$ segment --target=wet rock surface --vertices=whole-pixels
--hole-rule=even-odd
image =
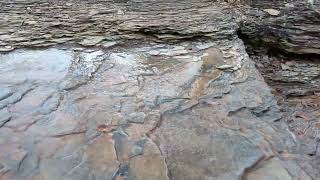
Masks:
[[[247,53],[244,44],[236,35],[242,17],[234,15],[242,12],[221,2],[187,0],[183,1],[107,1],[1,1],[1,16],[0,39],[1,51],[5,51],[0,56],[0,179],[132,179],[143,180],[160,179],[315,179],[319,176],[317,151],[312,158],[302,148],[294,133],[290,132],[275,97]],[[288,79],[306,82],[317,77],[318,65],[310,66],[309,70],[303,69],[304,65],[296,65],[293,71],[298,73],[289,73]],[[304,118],[304,113],[296,116]],[[283,70],[289,70],[286,65]]]

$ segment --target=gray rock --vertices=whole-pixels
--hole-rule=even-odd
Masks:
[[[263,163],[257,167],[257,169],[250,171],[249,172],[244,179],[247,180],[255,180],[259,179],[264,180],[280,180],[278,179],[285,180],[292,180],[292,178],[287,171],[282,165],[280,160],[276,158],[273,158]]]
[[[264,9],[262,10],[268,13],[273,16],[276,16],[280,14],[280,11],[279,11],[275,9]]]
[[[53,111],[57,110],[58,107],[62,98],[61,94],[59,94],[57,93],[52,95],[43,103],[41,108],[40,111],[43,114],[48,114],[52,112]]]
[[[88,79],[87,77],[68,77],[59,84],[59,88],[62,90],[72,90],[77,88],[81,86],[82,85],[87,83]]]
[[[5,109],[0,110],[0,129],[6,122],[10,121],[11,117],[12,117],[10,113],[7,108],[3,108]]]
[[[21,148],[14,148],[16,149],[11,149],[11,151],[9,152],[5,152],[1,158],[1,160],[10,171],[17,172],[20,170],[20,167],[25,158],[27,157],[28,153],[28,152]]]
[[[20,166],[19,171],[19,175],[23,176],[21,177],[26,177],[32,175],[32,172],[33,174],[35,170],[36,171],[39,166],[39,160],[40,160],[37,154],[33,153],[28,153],[28,155],[23,161]]]
[[[15,48],[11,46],[0,46],[0,52],[6,52],[13,51]]]
[[[131,157],[143,154],[143,147],[135,145],[135,146],[132,147],[131,152]]]
[[[13,104],[21,100],[25,94],[29,92],[31,90],[33,90],[29,87],[23,87],[22,89],[16,92],[10,96],[5,99],[1,101],[0,102],[0,109],[1,109],[11,104]]]
[[[241,28],[241,33],[242,33],[249,37],[250,41],[254,47],[258,39],[261,46],[261,41],[265,46],[263,48],[274,47],[290,53],[303,54],[320,54],[320,36],[318,32],[320,28],[319,12],[320,4],[311,5],[306,1],[293,1],[290,6],[285,6],[285,2],[280,1],[276,1],[277,5],[265,0],[260,0],[260,2],[255,4],[263,9],[268,13],[262,12],[264,13],[258,12],[261,10],[254,9],[250,9],[245,12],[246,16],[248,17]],[[275,7],[282,7],[281,14],[276,10],[269,9]],[[296,29],[293,32],[292,29]]]
[[[9,89],[2,87],[1,86],[2,91],[1,89],[0,96],[0,101],[6,98],[7,98],[13,94],[13,92]]]
[[[145,119],[146,116],[144,112],[135,112],[130,114],[129,114],[127,118],[126,116],[126,118],[128,122],[137,123],[144,123]]]
[[[168,174],[168,170],[167,168],[165,159],[161,154],[155,143],[150,140],[148,140],[145,144],[144,150],[144,154],[140,156],[133,157],[130,161],[130,168],[129,170],[128,179],[137,179],[146,180],[150,179],[159,180],[169,180]]]
[[[80,45],[87,46],[93,46],[99,43],[105,39],[105,37],[99,36],[94,37],[93,35],[93,37],[89,37],[84,39],[80,42],[79,43]]]

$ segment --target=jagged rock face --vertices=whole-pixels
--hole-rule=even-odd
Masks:
[[[197,1],[193,0],[175,1],[170,0],[154,1],[137,1],[133,0],[114,2],[111,0],[103,1],[59,1],[54,3],[45,1],[19,1],[17,2],[5,1],[0,2],[2,8],[0,13],[1,17],[0,40],[0,50],[6,51],[18,47],[29,45],[41,47],[59,43],[72,42],[77,42],[82,45],[87,46],[99,45],[103,46],[110,41],[129,39],[144,39],[151,40],[155,38],[159,40],[173,40],[196,37],[232,38],[235,32],[237,25],[232,16],[228,15],[226,8],[209,0],[205,0]]]
[[[320,1],[316,0],[312,1],[302,0],[304,1],[296,0],[287,2],[281,1],[276,1],[270,4],[270,1],[262,0],[256,0],[251,3],[255,8],[247,9],[245,13],[247,17],[241,26],[241,33],[245,35],[250,39],[253,46],[260,46],[264,43],[264,48],[270,47],[290,53],[299,54],[320,54],[320,35],[319,31],[320,27]],[[274,11],[278,11],[279,14],[274,15],[267,12],[270,8]]]
[[[320,100],[319,90],[320,86],[319,45],[319,17],[320,1],[292,1],[288,2],[280,1],[276,1],[276,4],[261,0],[252,3],[257,9],[247,12],[252,15],[257,13],[257,16],[249,18],[241,27],[241,34],[247,44],[251,59],[255,61],[256,65],[268,83],[273,89],[283,113],[283,120],[287,122],[291,131],[295,134],[300,154],[309,154],[308,162],[315,167],[319,162],[318,154],[319,150],[320,138],[319,120],[320,114],[319,110]],[[307,172],[315,177],[319,176],[318,170],[312,170],[304,165]],[[272,15],[266,10],[270,9],[274,11],[278,11],[278,15]],[[257,18],[261,18],[261,21],[253,21]]]
[[[219,179],[223,180],[244,179],[310,179],[316,177],[316,173],[306,174],[305,170],[314,170],[304,161],[299,161],[306,156],[299,154],[295,140],[282,120],[280,112],[273,95],[247,54],[243,43],[236,35],[239,19],[226,4],[209,1],[132,1],[60,1],[54,2],[36,1],[3,1],[0,14],[5,17],[2,21],[0,40],[3,51],[15,51],[0,54],[0,179],[121,179],[154,180],[181,179]],[[33,50],[32,47],[44,47],[67,42],[70,43],[44,49]]]

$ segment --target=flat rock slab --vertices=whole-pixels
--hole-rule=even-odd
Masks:
[[[46,53],[53,59],[63,60],[59,53],[66,54],[69,63],[59,71],[48,62],[46,67],[52,70],[58,78],[51,80],[52,76],[33,77],[29,76],[20,84],[7,84],[12,89],[19,89],[23,87],[30,87],[19,100],[10,103],[2,112],[12,115],[9,122],[5,123],[0,130],[1,143],[16,144],[1,154],[1,163],[6,169],[3,179],[31,177],[35,179],[54,179],[58,177],[62,179],[101,179],[105,178],[154,179],[167,179],[171,178],[182,179],[237,179],[242,177],[250,167],[271,156],[277,156],[277,152],[287,150],[295,145],[286,131],[279,134],[273,123],[280,115],[270,90],[256,70],[246,54],[242,42],[238,39],[231,41],[188,41],[172,45],[162,43],[155,45],[141,45],[130,48],[120,48],[104,52],[99,50],[71,48],[67,50],[33,51],[27,52],[35,55],[39,52]],[[60,84],[78,82],[78,78],[84,79],[85,83],[76,85],[71,89],[62,89]],[[19,67],[21,73],[32,74],[42,68],[35,69],[25,66]],[[12,59],[14,69],[18,68],[14,61],[22,61],[26,57],[22,55]],[[14,162],[8,152],[16,152],[20,155]],[[40,56],[39,61],[52,61]],[[228,65],[227,69],[218,68],[222,65]],[[0,102],[8,101],[9,95]],[[3,60],[11,56],[3,55]],[[50,55],[52,51],[59,54]]]

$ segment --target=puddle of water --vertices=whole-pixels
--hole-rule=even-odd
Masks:
[[[0,54],[0,83],[10,83],[19,81],[24,80],[40,82],[47,82],[58,81],[62,79],[66,74],[69,66],[74,55],[70,51],[55,49],[51,48],[46,50],[17,50],[7,54]]]

